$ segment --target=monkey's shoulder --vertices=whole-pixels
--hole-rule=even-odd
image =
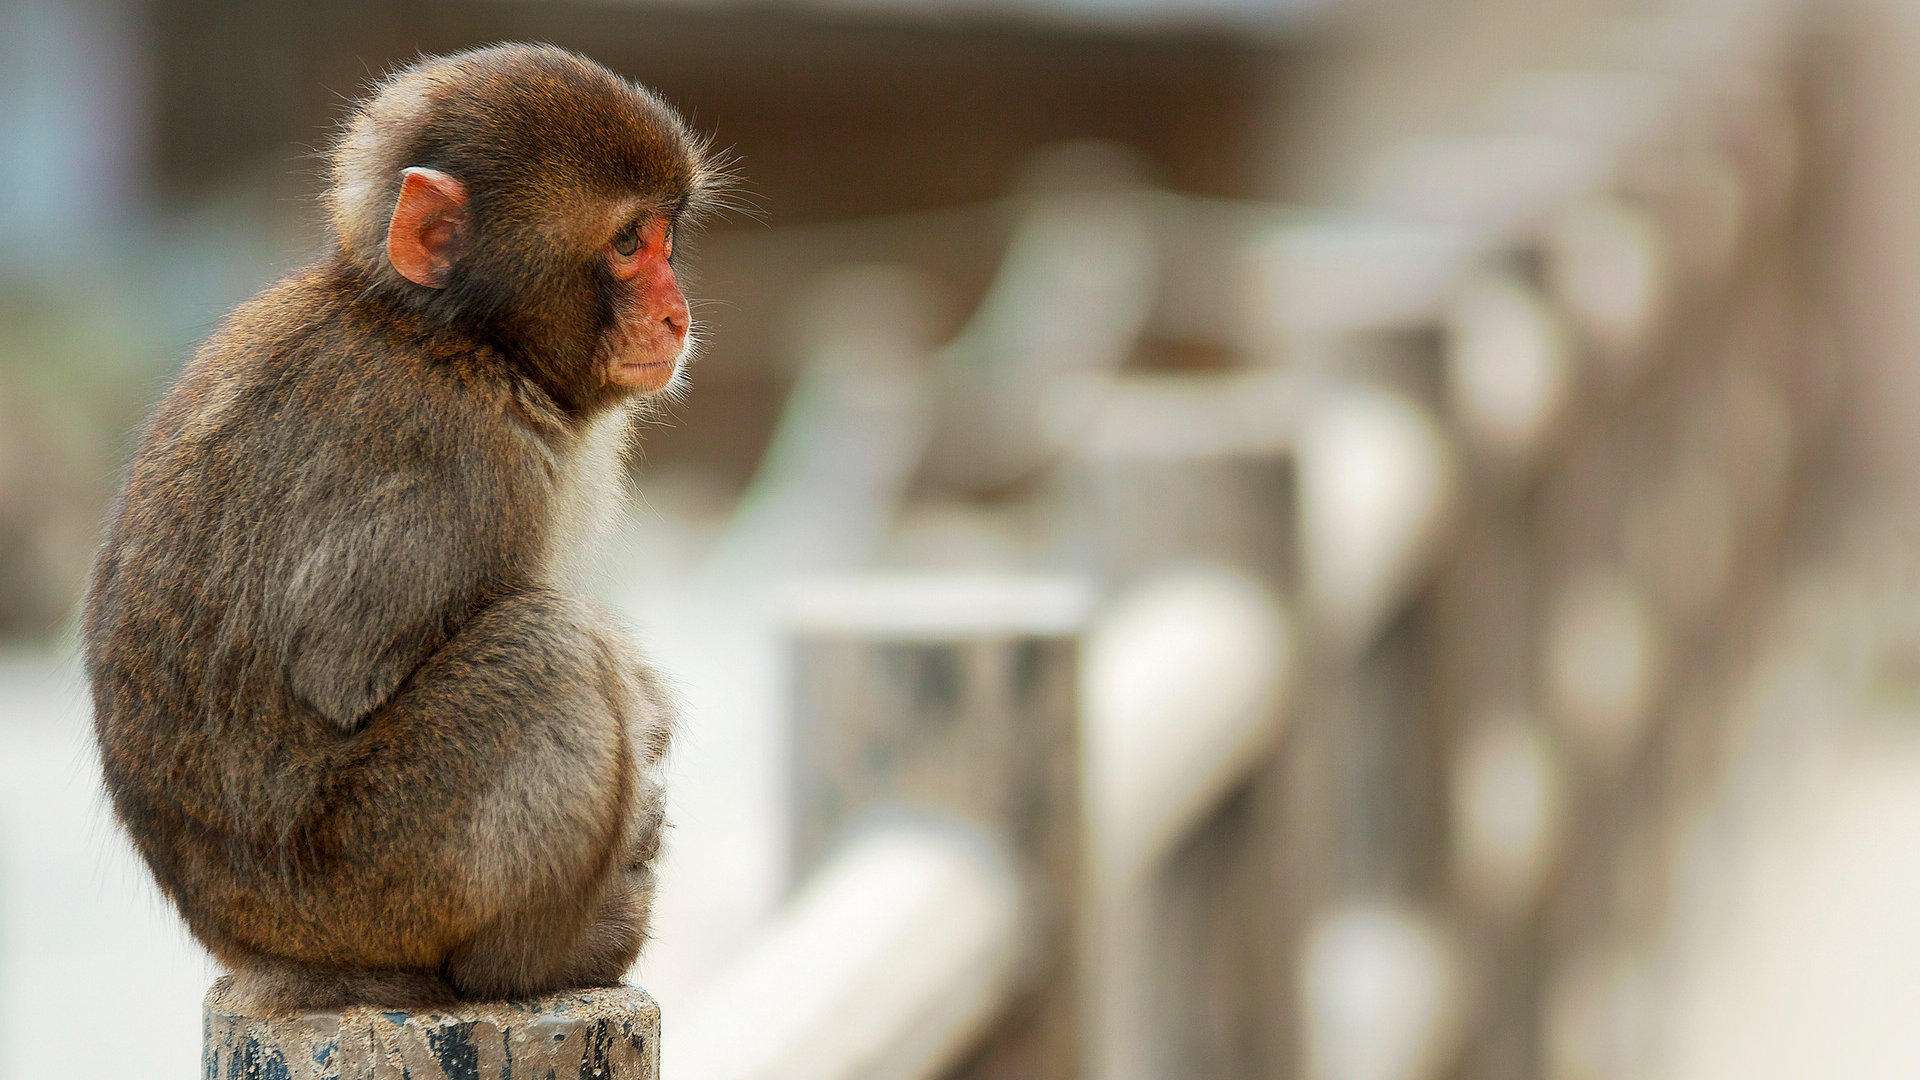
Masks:
[[[276,451],[304,454],[331,443],[350,457],[470,458],[477,453],[511,457],[519,440],[514,389],[480,344],[427,326],[411,315],[379,307],[339,273],[320,267],[299,272],[235,308],[192,358],[156,414],[155,435],[208,444],[231,456],[243,446],[276,458]]]
[[[296,273],[235,308],[190,364],[215,379],[237,379],[261,395],[277,393],[287,404],[334,409],[345,407],[370,418],[398,412],[415,413],[423,408],[503,418],[515,408],[513,382],[507,375],[508,365],[487,345],[455,329],[439,326],[422,315],[369,293],[363,284],[337,267],[323,265]]]

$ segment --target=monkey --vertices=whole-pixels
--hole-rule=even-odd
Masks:
[[[189,928],[257,1008],[415,1007],[618,984],[646,940],[664,800],[657,774],[673,720],[667,688],[614,618],[573,592],[568,570],[617,475],[634,412],[680,384],[690,353],[691,315],[676,276],[675,234],[720,192],[729,167],[659,95],[574,52],[514,43],[421,60],[384,80],[357,105],[329,153],[326,253],[229,313],[151,413],[106,526],[83,612],[82,643],[102,775],[116,818]]]

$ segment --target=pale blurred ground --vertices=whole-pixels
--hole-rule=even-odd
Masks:
[[[43,651],[12,651],[0,660],[0,717],[7,719],[6,782],[0,784],[0,1075],[11,1077],[191,1076],[198,1060],[199,999],[214,971],[112,824],[99,790],[91,743],[89,712],[75,662]],[[111,1038],[77,1038],[77,1032],[111,1012]],[[120,1007],[126,1001],[143,1002],[139,1011]],[[69,1034],[48,1039],[49,1026]]]

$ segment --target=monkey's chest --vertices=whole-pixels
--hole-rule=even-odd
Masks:
[[[576,446],[559,465],[551,497],[548,540],[549,564],[560,579],[554,584],[574,588],[607,559],[616,525],[625,511],[627,496],[626,456],[632,429],[630,412],[624,408],[612,410],[583,431]]]

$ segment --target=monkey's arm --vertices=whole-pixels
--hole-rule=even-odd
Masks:
[[[537,588],[491,604],[458,632],[372,721],[366,733],[389,747],[392,802],[433,835],[453,837],[454,874],[422,882],[428,891],[456,880],[467,905],[492,917],[448,956],[443,971],[464,995],[512,996],[565,986],[615,983],[633,962],[646,936],[652,888],[649,864],[657,848],[662,810],[661,789],[646,774],[665,738],[666,709],[646,668],[594,606]]]
[[[267,633],[284,648],[284,669],[293,698],[348,730],[358,727],[469,617],[485,604],[487,592],[513,581],[514,546],[524,544],[509,522],[489,521],[502,505],[526,504],[524,493],[498,490],[509,482],[455,445],[412,449],[413,461],[372,483],[328,476],[326,467],[304,480],[291,503],[304,522],[285,534],[283,587],[267,608],[272,625]]]
[[[470,589],[457,567],[438,555],[421,556],[415,543],[448,542],[430,513],[399,507],[344,517],[313,535],[288,578],[281,602],[288,677],[294,698],[345,728],[357,727],[443,639],[438,616]]]

